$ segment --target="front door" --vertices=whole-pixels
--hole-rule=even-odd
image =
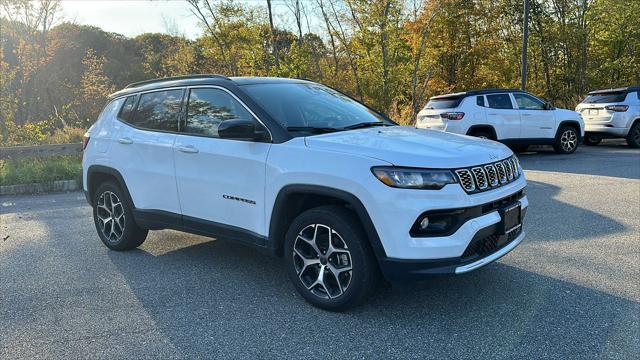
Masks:
[[[207,226],[214,233],[224,234],[226,230],[235,231],[243,229],[249,231],[252,235],[265,236],[264,201],[266,160],[271,144],[266,142],[223,139],[218,136],[217,129],[221,122],[228,120],[250,120],[257,121],[254,115],[233,95],[225,89],[217,87],[198,87],[189,90],[186,114],[181,131],[176,140],[174,150],[178,191],[185,226],[196,229],[203,229],[207,232]]]
[[[547,110],[543,101],[527,94],[521,93],[514,93],[513,95],[519,110],[521,118],[521,138],[534,139],[544,139],[554,138],[555,117],[552,110]]]

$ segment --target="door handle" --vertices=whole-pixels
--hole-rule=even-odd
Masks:
[[[499,114],[495,113],[490,113],[487,115],[496,116]]]
[[[119,140],[117,141],[121,144],[132,144],[133,142],[130,138],[126,137],[124,138],[117,139]]]
[[[531,115],[532,114],[528,114],[524,113],[526,114],[520,114],[525,117],[530,117]]]
[[[198,153],[199,151],[199,150],[191,145],[187,145],[185,146],[178,146],[177,148],[180,152],[187,153]]]

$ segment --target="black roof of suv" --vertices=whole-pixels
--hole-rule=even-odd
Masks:
[[[636,91],[640,91],[640,86],[631,86],[627,87],[615,88],[596,90],[592,91],[587,94],[591,95],[601,94],[616,93],[627,93]]]
[[[307,80],[301,79],[297,79],[270,77],[228,77],[216,74],[198,74],[194,75],[190,75],[146,80],[129,84],[125,88],[110,95],[109,98],[111,99],[142,91],[152,90],[171,87],[177,87],[199,85],[210,85],[233,84],[237,86],[255,84],[274,83],[297,82],[307,82]]]
[[[491,89],[473,90],[462,92],[446,94],[434,96],[430,98],[435,100],[442,99],[449,99],[464,98],[469,96],[480,95],[492,94],[497,93],[526,93],[528,92],[518,89],[494,88]]]

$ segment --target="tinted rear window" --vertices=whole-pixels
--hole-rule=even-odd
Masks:
[[[437,109],[449,109],[458,107],[462,100],[462,98],[456,97],[454,98],[453,98],[430,99],[427,105],[426,104],[426,108]]]
[[[625,92],[613,92],[609,93],[606,93],[589,95],[584,99],[583,103],[606,103],[621,102],[625,100],[627,93]]]
[[[127,97],[123,105],[119,115],[119,118],[127,122],[131,122],[134,108],[135,105],[136,95]]]
[[[496,94],[494,95],[487,95],[486,97],[490,108],[499,109],[513,109],[513,106],[509,95],[507,94]]]
[[[182,98],[183,90],[170,90],[145,93],[141,95],[134,119],[130,123],[135,126],[147,129],[165,131],[178,131],[178,116],[180,109]]]

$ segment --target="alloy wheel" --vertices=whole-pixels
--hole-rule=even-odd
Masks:
[[[124,233],[125,225],[125,219],[124,208],[122,203],[116,194],[110,191],[105,191],[99,197],[96,209],[96,215],[100,228],[104,237],[110,242],[116,243],[121,239]]]
[[[636,144],[640,144],[640,126],[635,126],[634,132],[632,136],[633,140],[635,143]]]
[[[574,150],[577,145],[578,138],[576,133],[575,131],[571,129],[567,129],[562,133],[561,138],[561,145],[564,151],[569,152],[573,150]]]
[[[325,299],[333,299],[342,295],[350,285],[352,277],[352,264],[351,255],[346,244],[341,236],[329,226],[321,224],[313,224],[307,226],[300,231],[295,240],[292,254],[297,277],[307,289],[316,296]]]

